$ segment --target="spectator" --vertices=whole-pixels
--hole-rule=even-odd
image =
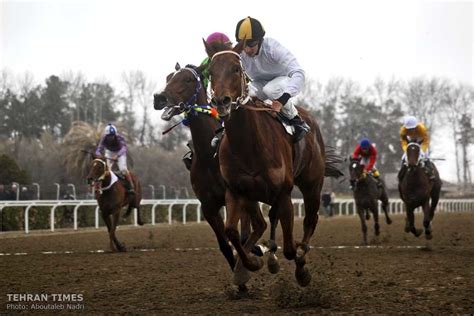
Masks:
[[[322,201],[325,212],[325,216],[327,217],[331,217],[333,216],[332,209],[332,204],[333,206],[332,200],[332,196],[331,192],[327,191],[322,194]]]

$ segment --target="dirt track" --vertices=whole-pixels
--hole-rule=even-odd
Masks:
[[[418,248],[426,244],[424,237],[417,238],[403,232],[404,217],[393,216],[394,222],[391,226],[381,225],[382,234],[372,247],[357,248],[361,241],[360,223],[356,217],[321,218],[312,242],[308,266],[314,278],[308,288],[299,288],[294,277],[294,264],[284,259],[279,251],[281,270],[277,275],[270,275],[265,268],[254,274],[249,284],[249,294],[239,295],[231,282],[232,275],[216,244],[212,231],[206,223],[170,226],[120,227],[117,237],[128,246],[128,253],[98,253],[93,251],[104,249],[108,251],[108,240],[104,230],[47,234],[38,232],[26,237],[21,234],[8,234],[0,235],[0,312],[13,312],[7,309],[8,293],[83,294],[81,311],[109,313],[131,312],[135,313],[252,314],[323,313],[474,313],[474,213],[447,214],[437,213],[433,224],[434,232],[431,251]],[[303,222],[298,220],[295,226],[296,236],[301,236]],[[373,236],[373,222],[369,221],[369,239]],[[30,303],[25,303],[28,313],[33,313]],[[54,251],[59,253],[42,254],[47,251]],[[417,214],[418,227],[421,220]],[[12,253],[27,253],[18,256]]]

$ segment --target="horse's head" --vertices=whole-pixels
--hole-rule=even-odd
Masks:
[[[351,182],[355,182],[360,180],[365,177],[364,176],[364,165],[361,164],[361,160],[360,158],[356,158],[350,157],[349,172],[350,176],[350,180]]]
[[[165,89],[160,93],[154,94],[154,108],[157,110],[165,109],[161,117],[164,120],[169,121],[174,116],[183,113],[186,109],[195,104],[201,99],[206,100],[206,97],[202,80],[202,72],[205,66],[196,67],[189,65],[183,68],[177,63],[175,67],[176,71],[168,75]]]
[[[92,162],[91,165],[87,178],[88,183],[91,184],[103,180],[106,175],[107,170],[108,170],[106,161],[102,158],[95,157]]]
[[[421,155],[421,147],[420,143],[416,142],[410,142],[407,147],[406,155],[407,159],[407,163],[409,167],[413,167],[417,165],[420,159]]]
[[[243,43],[239,43],[233,50],[228,50],[227,46],[222,48],[226,50],[217,51],[216,49],[210,47],[204,42],[208,54],[211,59],[211,62],[209,66],[209,72],[211,80],[211,90],[212,92],[211,105],[216,107],[219,116],[224,117],[228,116],[230,114],[232,105],[236,105],[238,106],[242,99],[247,98],[247,87],[246,76],[244,72],[240,57],[240,53],[243,47]]]

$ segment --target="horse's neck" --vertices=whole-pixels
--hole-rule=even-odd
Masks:
[[[196,157],[203,160],[213,159],[214,151],[215,151],[211,146],[211,141],[215,134],[215,130],[221,126],[216,119],[206,114],[197,113],[196,115],[192,114],[189,115],[189,125],[190,129]]]

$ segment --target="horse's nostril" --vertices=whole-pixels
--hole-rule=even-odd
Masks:
[[[211,105],[216,106],[217,106],[217,102],[216,98],[213,97],[211,100]]]
[[[165,95],[161,94],[155,94],[154,97],[154,106],[155,110],[160,110],[164,108],[167,104],[167,98]]]
[[[232,101],[231,97],[227,96],[226,95],[223,99],[223,104],[226,105],[230,104]]]

